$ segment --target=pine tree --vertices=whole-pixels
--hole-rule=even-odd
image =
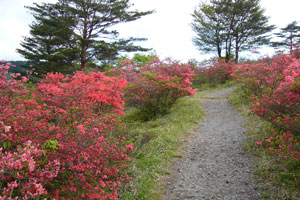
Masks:
[[[279,33],[275,33],[276,36],[282,39],[281,41],[277,42],[272,42],[272,46],[276,48],[287,48],[289,49],[289,53],[292,54],[293,50],[298,49],[299,49],[300,37],[300,27],[296,21],[293,21],[285,27],[280,29],[281,30]]]
[[[223,57],[222,56],[222,51],[224,47],[224,25],[222,20],[219,16],[219,14],[217,11],[216,5],[210,5],[202,3],[201,2],[198,9],[194,11],[192,15],[194,19],[192,26],[193,30],[196,32],[197,36],[193,38],[193,41],[200,51],[203,51],[204,53],[217,52],[219,58]]]
[[[31,7],[27,7],[32,13],[35,20],[30,26],[30,33],[31,37],[25,37],[23,42],[21,42],[22,49],[17,49],[17,52],[24,56],[34,66],[38,67],[38,71],[41,73],[52,71],[68,72],[76,69],[77,63],[76,58],[80,55],[76,48],[76,41],[73,35],[74,33],[73,29],[77,23],[74,19],[61,5],[57,4],[44,3],[40,5],[36,3]]]
[[[203,51],[207,51],[205,48],[211,51],[218,48],[218,56],[221,57],[219,46],[222,52],[225,50],[225,56],[226,60],[230,59],[232,48],[235,50],[235,62],[238,62],[239,56],[239,52],[243,50],[248,50],[269,42],[270,38],[267,34],[275,28],[273,25],[268,25],[268,18],[264,14],[264,10],[260,6],[260,0],[210,0],[208,3],[200,5],[200,9],[195,11],[193,15],[194,19],[194,23],[192,25],[195,32],[199,36],[194,38],[195,44],[197,46]],[[206,18],[201,18],[201,16],[206,16]],[[202,9],[206,7],[211,9]],[[200,36],[204,35],[206,37],[198,37]],[[199,47],[200,44],[204,47]],[[211,13],[213,15],[207,15]],[[219,43],[215,42],[219,40]]]
[[[117,58],[120,52],[145,51],[150,50],[133,44],[136,41],[145,40],[142,38],[131,38],[125,39],[119,38],[118,31],[110,29],[113,25],[133,21],[138,19],[153,12],[153,11],[140,12],[135,10],[133,11],[129,10],[131,5],[128,0],[60,0],[55,4],[36,4],[32,7],[28,7],[33,13],[35,19],[34,23],[30,26],[30,30],[31,37],[26,37],[21,44],[23,48],[16,50],[27,59],[35,63],[39,66],[43,66],[46,71],[58,71],[84,69],[88,66],[93,66],[100,63],[104,63]]]
[[[235,61],[237,64],[239,57],[239,50],[247,50],[258,47],[264,45],[269,44],[270,39],[270,35],[266,35],[276,28],[274,25],[268,25],[268,18],[264,14],[264,9],[260,8],[260,0],[235,0],[232,5],[233,9],[231,15],[234,22],[232,28],[231,26],[232,33],[234,37],[235,55]]]

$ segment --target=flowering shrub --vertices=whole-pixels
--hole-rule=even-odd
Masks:
[[[12,74],[12,79],[6,80],[8,65],[0,65],[0,145],[1,149],[0,153],[3,157],[0,161],[1,195],[6,199],[9,193],[10,198],[21,197],[26,199],[40,196],[42,198],[96,199],[117,199],[117,189],[128,178],[124,170],[129,159],[127,153],[132,150],[133,146],[124,144],[124,138],[112,138],[109,134],[119,122],[119,116],[123,114],[124,104],[122,91],[126,85],[126,81],[112,77],[108,77],[101,73],[92,72],[87,74],[83,72],[75,72],[73,76],[66,77],[59,73],[49,74],[36,85],[26,83],[28,79],[17,74]],[[8,165],[4,159],[10,159],[12,164]],[[13,163],[18,163],[16,169]]]
[[[29,140],[24,146],[19,148],[14,152],[5,151],[3,154],[3,148],[0,148],[0,175],[2,183],[0,188],[1,194],[0,198],[8,199],[13,198],[17,194],[21,194],[24,199],[30,198],[28,199],[39,197],[43,195],[47,195],[48,193],[44,186],[48,185],[56,177],[59,171],[60,165],[59,161],[55,160],[48,162],[41,166],[38,162],[42,160],[46,161],[42,154],[43,150],[39,149],[32,145]]]
[[[265,63],[247,64],[237,66],[235,75],[244,85],[252,96],[252,111],[258,115],[271,122],[272,122],[277,130],[275,135],[271,138],[267,138],[267,142],[270,144],[276,144],[271,147],[277,149],[276,152],[289,152],[292,157],[299,160],[299,141],[298,136],[300,136],[300,87],[300,60],[292,56],[284,55],[277,55],[272,60],[272,62]],[[258,141],[260,144],[262,141]]]
[[[289,159],[293,159],[297,161],[300,161],[300,153],[299,149],[300,143],[299,137],[293,135],[291,131],[282,131],[275,130],[271,131],[273,132],[272,136],[261,141],[256,141],[256,144],[262,146],[267,147],[267,150],[278,155],[282,155]]]
[[[157,116],[158,115],[162,115],[167,113],[178,98],[188,95],[195,95],[196,90],[191,88],[192,83],[191,82],[194,72],[189,65],[180,64],[171,60],[161,61],[155,56],[149,63],[144,66],[139,66],[130,60],[122,60],[120,68],[116,68],[110,71],[113,74],[126,79],[129,83],[126,89],[126,95],[128,104],[139,108],[141,112],[141,119],[148,120]]]
[[[196,67],[194,68],[195,72],[195,80],[192,82],[196,85],[200,86],[207,83],[212,87],[216,86],[218,84],[226,83],[224,82],[232,78],[231,76],[233,68],[233,63],[231,62],[226,63],[226,61],[222,59],[218,60],[214,59],[209,67],[202,67],[204,66]]]
[[[274,57],[272,64],[267,64],[263,63],[259,64],[246,64],[237,66],[236,74],[250,92],[251,94],[256,95],[252,97],[253,102],[252,108],[255,113],[272,122],[281,129],[288,130],[293,130],[293,132],[299,134],[299,129],[296,127],[295,122],[299,116],[300,111],[298,103],[299,101],[299,94],[296,89],[297,85],[296,80],[297,80],[300,68],[300,60],[287,56],[282,55]]]
[[[276,55],[271,61],[267,60],[263,60],[252,64],[241,64],[236,66],[233,72],[233,76],[238,79],[238,81],[242,82],[245,87],[253,94],[258,95],[262,94],[263,90],[265,91],[267,87],[273,90],[278,87],[279,84],[283,77],[281,75],[284,69],[292,63],[293,59],[292,57],[283,55]]]

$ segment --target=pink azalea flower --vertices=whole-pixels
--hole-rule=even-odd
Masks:
[[[11,127],[12,126],[4,126],[5,131],[6,133],[10,131]]]
[[[270,140],[269,138],[265,140],[266,142],[270,143],[271,142],[271,138]]]

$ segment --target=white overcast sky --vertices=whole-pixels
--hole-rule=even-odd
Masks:
[[[148,41],[139,44],[145,47],[153,48],[158,55],[162,58],[168,57],[185,62],[189,59],[193,58],[201,61],[205,56],[201,55],[193,44],[191,38],[195,35],[191,28],[190,24],[192,20],[191,14],[196,6],[202,1],[200,0],[130,0],[134,4],[134,8],[141,10],[156,10],[155,13],[141,18],[136,21],[116,26],[116,28],[120,33],[124,37],[130,36],[148,38]],[[56,2],[56,0],[0,0],[0,53],[0,60],[23,60],[22,56],[16,53],[16,48],[20,48],[19,44],[22,40],[23,36],[29,36],[29,26],[32,22],[33,18],[24,6],[32,5],[33,2],[41,3],[42,2]],[[265,15],[270,17],[269,23],[279,27],[283,27],[295,20],[300,22],[300,0],[261,0],[261,5],[265,10]],[[264,54],[270,54],[270,51],[260,51]]]

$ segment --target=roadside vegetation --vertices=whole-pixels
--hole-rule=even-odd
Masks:
[[[229,95],[229,101],[239,112],[245,119],[245,125],[248,129],[247,134],[248,139],[245,145],[246,151],[254,155],[253,163],[255,167],[254,175],[259,184],[262,191],[262,195],[261,199],[299,199],[299,183],[297,179],[299,179],[299,163],[292,160],[289,161],[273,154],[266,150],[266,147],[258,147],[255,141],[260,141],[272,136],[271,130],[273,125],[268,121],[264,120],[255,114],[251,112],[250,105],[250,99],[249,97],[242,88],[239,88]]]
[[[169,173],[167,168],[171,160],[175,157],[181,157],[177,152],[179,147],[182,142],[193,129],[197,127],[200,119],[202,119],[204,114],[201,105],[201,93],[196,93],[194,96],[184,97],[175,103],[168,114],[146,122],[137,119],[137,110],[133,110],[128,113],[124,120],[127,127],[126,136],[129,140],[129,141],[134,143],[135,149],[131,155],[132,161],[129,167],[131,176],[133,177],[133,182],[125,189],[119,199],[159,199],[161,192],[163,191],[161,179],[162,176]]]
[[[127,128],[124,134],[129,141],[134,143],[135,148],[131,156],[133,161],[129,166],[129,170],[133,178],[133,182],[127,185],[120,194],[120,199],[160,199],[163,188],[163,180],[161,179],[164,175],[169,174],[168,167],[173,158],[181,157],[182,143],[187,139],[189,134],[193,134],[198,125],[200,120],[204,117],[204,113],[202,109],[201,100],[202,96],[207,93],[216,90],[232,86],[233,82],[230,77],[230,64],[227,64],[223,61],[212,60],[210,67],[204,68],[200,68],[200,66],[193,65],[194,76],[193,77],[193,88],[199,89],[194,95],[181,98],[173,105],[166,115],[160,115],[153,119],[146,121],[141,116],[141,111],[137,108],[129,110],[124,118],[124,122]],[[177,73],[174,67],[171,72]],[[131,59],[130,65],[134,64]]]
[[[162,176],[169,173],[168,167],[172,159],[180,156],[180,146],[189,134],[193,132],[204,115],[201,105],[201,96],[210,91],[237,84],[241,86],[231,95],[230,100],[247,119],[249,128],[249,139],[248,150],[257,154],[257,177],[263,188],[263,199],[300,199],[300,57],[299,48],[300,28],[296,21],[281,29],[277,36],[278,41],[271,42],[270,32],[276,27],[269,25],[259,0],[231,1],[220,1],[210,0],[210,3],[201,3],[194,13],[192,26],[197,36],[193,41],[201,52],[215,52],[218,58],[210,60],[204,65],[193,60],[187,64],[170,59],[161,60],[156,54],[143,55],[135,54],[132,59],[120,53],[140,52],[152,50],[133,43],[146,38],[119,38],[118,32],[113,29],[114,25],[137,20],[155,12],[132,10],[129,0],[60,0],[56,3],[36,3],[26,8],[31,11],[34,21],[30,27],[30,36],[26,36],[17,50],[32,66],[23,66],[24,62],[14,62],[20,66],[14,68],[11,63],[0,61],[0,200],[31,199],[125,199],[148,200],[159,199],[162,192]],[[266,43],[280,49],[283,52],[273,57],[238,64],[240,52],[261,46]],[[287,48],[289,55],[282,54]]]
[[[263,191],[262,199],[300,199],[300,165],[299,124],[299,71],[300,67],[299,62],[298,52],[295,52],[291,55],[277,55],[272,58],[267,58],[251,63],[245,63],[237,66],[235,71],[236,79],[241,85],[230,97],[230,101],[242,114],[246,118],[248,130],[249,142],[247,147],[250,152],[254,152],[256,156],[255,164],[257,168],[255,172],[257,179],[261,184]]]
[[[3,61],[1,67],[1,110],[0,114],[1,136],[1,194],[3,198],[47,198],[62,199],[66,198],[115,199],[158,199],[162,190],[160,177],[168,172],[167,167],[171,159],[179,156],[177,149],[186,136],[196,127],[203,115],[201,100],[202,91],[196,92],[196,83],[193,90],[191,81],[199,78],[191,66],[170,60],[160,61],[157,57],[153,57],[143,66],[138,65],[136,60],[122,60],[119,66],[105,72],[77,72],[72,76],[65,76],[59,73],[50,73],[36,84],[29,82],[28,78],[17,73],[8,75],[8,70],[11,66]]]

